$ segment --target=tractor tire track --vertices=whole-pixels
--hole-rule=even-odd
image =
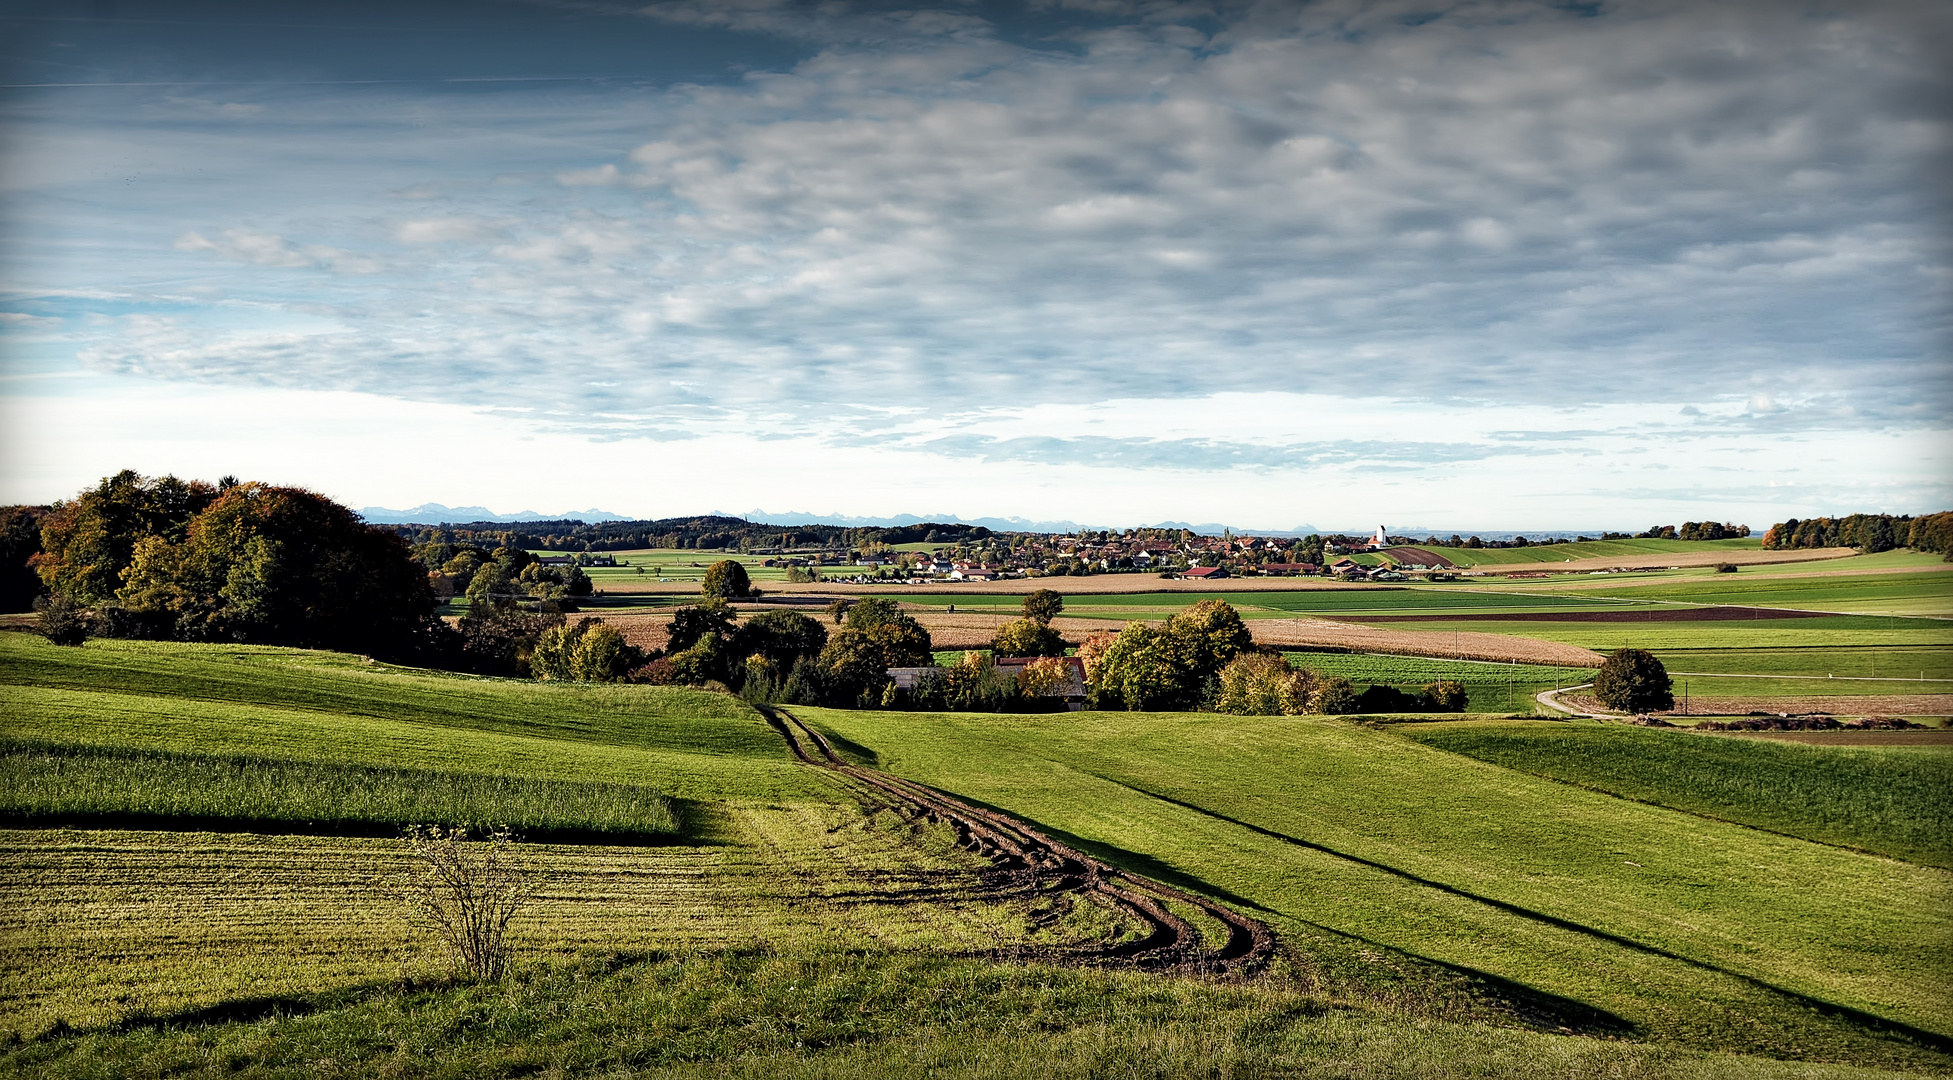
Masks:
[[[1274,933],[1264,924],[1205,898],[1117,869],[1002,813],[973,806],[918,783],[853,764],[840,757],[823,736],[784,708],[761,707],[762,712],[800,762],[834,771],[877,792],[912,815],[950,826],[960,846],[988,859],[1012,895],[1042,897],[1081,893],[1098,898],[1147,928],[1145,933],[1133,940],[1044,950],[1047,958],[1072,963],[1227,976],[1249,975],[1263,968],[1275,949]],[[1166,906],[1168,900],[1189,906],[1226,927],[1227,939],[1219,948],[1208,948],[1200,930]]]

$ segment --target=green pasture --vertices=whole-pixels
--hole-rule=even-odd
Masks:
[[[1953,877],[1942,869],[1900,863],[1623,800],[1437,750],[1390,733],[1318,719],[1094,713],[1025,717],[804,710],[816,723],[873,754],[886,769],[1030,819],[1119,865],[1201,892],[1267,918],[1299,950],[1334,941],[1408,954],[1593,1010],[1654,1041],[1818,1058],[1944,1067],[1945,1060],[1910,1046],[1949,1046],[1953,1008],[1943,977],[1950,925],[1945,905]]]
[[[1953,747],[1890,748],[1822,746],[1717,737],[1670,730],[1578,723],[1535,722],[1515,724],[1436,724],[1404,729],[1403,736],[1423,744],[1536,776],[1819,842],[1856,849],[1953,870]]]
[[[1469,700],[1467,712],[1535,712],[1534,696],[1541,691],[1578,684],[1591,678],[1591,669],[1367,654],[1288,651],[1284,653],[1296,667],[1305,667],[1321,675],[1346,677],[1359,687],[1378,683],[1414,693],[1434,681],[1451,680],[1465,685]]]
[[[1872,1080],[1918,1073],[1710,1053],[1677,1046],[1559,1035],[1462,1019],[1424,1019],[1406,999],[1353,1003],[1325,993],[1301,971],[1236,985],[875,950],[746,948],[706,952],[631,955],[523,968],[499,987],[406,981],[300,993],[234,1010],[231,1023],[166,1014],[111,1029],[40,1039],[0,1049],[0,1068],[21,1077],[106,1078],[184,1076],[464,1076],[474,1078],[652,1075],[676,1079],[871,1080],[922,1077],[962,1080],[1125,1078],[1204,1080],[1247,1077],[1356,1078],[1500,1077],[1521,1080]]]
[[[1845,646],[1816,646],[1805,648],[1738,648],[1665,649],[1658,654],[1671,672],[1695,672],[1715,674],[1751,674],[1783,677],[1851,681],[1888,678],[1953,681],[1953,645],[1919,647]]]
[[[1605,653],[1624,647],[1641,648],[1661,653],[1677,649],[1798,650],[1813,648],[1867,647],[1909,649],[1953,646],[1953,625],[1927,620],[1896,620],[1867,616],[1830,616],[1816,618],[1682,622],[1570,622],[1485,620],[1421,622],[1393,624],[1390,629],[1437,634],[1464,632],[1503,634],[1563,642]]]
[[[0,820],[14,824],[186,828],[192,822],[203,826],[294,833],[342,833],[395,836],[406,823],[512,828],[529,839],[570,836],[601,842],[654,842],[674,838],[680,827],[669,800],[647,786],[286,760],[244,755],[202,755],[0,740]]]
[[[682,799],[826,799],[820,779],[798,768],[762,719],[735,698],[707,692],[644,686],[562,685],[386,669],[346,655],[271,648],[96,640],[77,648],[59,648],[29,634],[0,634],[0,738],[196,755],[250,754],[293,761],[639,785]]]

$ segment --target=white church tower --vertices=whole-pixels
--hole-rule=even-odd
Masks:
[[[1368,546],[1373,550],[1381,550],[1389,545],[1385,532],[1384,526],[1379,525],[1375,533],[1369,541]]]

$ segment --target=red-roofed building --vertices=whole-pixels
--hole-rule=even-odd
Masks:
[[[1232,576],[1225,567],[1193,567],[1183,572],[1183,577],[1211,580],[1228,578]]]

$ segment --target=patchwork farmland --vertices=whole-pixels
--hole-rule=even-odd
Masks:
[[[1053,626],[1071,644],[1134,621],[1160,625],[1200,599],[1227,599],[1256,640],[1321,676],[1409,692],[1442,680],[1464,687],[1466,713],[1296,717],[1104,712],[1015,715],[794,707],[769,715],[726,693],[660,686],[560,684],[455,675],[294,648],[101,640],[63,649],[26,634],[0,634],[0,980],[8,1073],[31,1076],[251,1073],[1096,1076],[1150,1068],[1154,1075],[1235,1075],[1904,1076],[1953,1070],[1953,999],[1946,996],[1953,745],[1937,741],[1953,692],[1945,564],[1890,553],[1742,568],[1399,585],[1038,578],[1066,601]],[[461,979],[400,890],[415,865],[396,829],[413,821],[517,825],[533,900],[511,927],[516,973],[494,988]],[[740,618],[880,594],[919,621],[950,663],[1018,614],[1021,588],[791,584],[753,568],[764,595],[735,603]],[[1535,700],[1588,682],[1604,654],[1624,643],[1652,649],[1677,680],[1674,730],[1568,717]],[[592,568],[592,614],[649,645],[698,587],[660,551],[656,562]],[[1921,729],[1824,732],[1826,745],[1687,730],[1706,710],[1809,711],[1902,715]]]

